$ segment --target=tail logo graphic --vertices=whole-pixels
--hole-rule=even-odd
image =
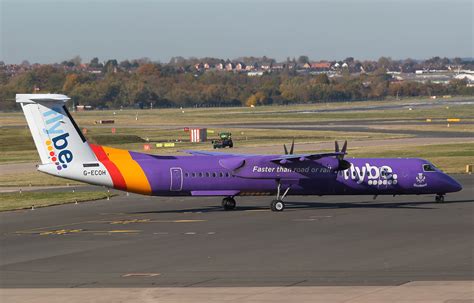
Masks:
[[[68,148],[67,150],[69,133],[65,132],[61,127],[61,124],[64,123],[62,120],[64,116],[60,112],[62,108],[54,108],[50,110],[43,113],[43,116],[46,120],[46,127],[43,131],[51,138],[45,141],[50,158],[53,164],[55,164],[58,171],[67,168],[67,164],[73,160],[73,154]]]

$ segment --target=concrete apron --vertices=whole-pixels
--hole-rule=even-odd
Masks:
[[[474,303],[474,281],[416,281],[397,286],[305,286],[273,287],[174,287],[166,288],[162,287],[152,288],[34,288],[0,289],[0,301],[12,303],[61,303],[92,302],[96,303],[115,302],[158,302],[162,303],[181,302],[275,302],[299,302],[326,303],[330,302],[359,303],[377,303],[381,302],[402,303],[415,302],[432,303]]]

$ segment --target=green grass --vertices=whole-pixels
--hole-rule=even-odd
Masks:
[[[0,175],[0,187],[9,187],[13,186],[18,187],[41,186],[60,186],[85,184],[80,182],[61,178],[52,176],[36,171],[28,173],[20,173],[8,174],[8,173]]]
[[[204,125],[242,123],[274,122],[281,123],[288,121],[308,122],[317,120],[324,121],[375,119],[381,118],[388,119],[406,119],[423,120],[427,118],[437,119],[460,118],[472,120],[474,116],[474,106],[470,105],[454,104],[450,106],[441,105],[430,108],[420,108],[415,104],[423,104],[427,99],[400,100],[392,100],[373,102],[352,102],[305,104],[286,106],[268,106],[252,108],[245,107],[229,108],[185,108],[183,113],[181,109],[128,110],[117,110],[78,112],[73,114],[78,123],[82,127],[96,126],[95,121],[103,119],[115,119],[115,126],[154,125],[158,124],[163,125],[177,126],[197,124]],[[399,104],[412,107],[413,110],[404,109],[384,110],[372,110],[341,112],[331,112],[297,113],[293,111],[315,111],[328,109],[364,107],[374,105],[383,105],[385,104]],[[2,113],[0,117],[0,125],[26,125],[22,113]],[[135,119],[138,112],[138,120]]]
[[[16,210],[20,209],[31,208],[33,205],[35,208],[70,203],[88,201],[103,199],[107,197],[107,193],[103,192],[74,192],[76,193],[68,192],[24,192],[22,193],[0,193],[0,211]]]

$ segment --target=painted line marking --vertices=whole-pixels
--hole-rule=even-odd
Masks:
[[[152,234],[159,235],[166,235],[170,233],[167,232],[156,232]]]
[[[304,222],[313,221],[317,221],[318,219],[311,218],[309,219],[294,219],[291,221]]]
[[[113,225],[120,224],[124,225],[134,223],[146,223],[150,222],[150,219],[133,219],[129,220],[122,220],[112,221],[108,223]]]
[[[106,234],[117,233],[139,233],[142,231],[140,230],[90,230],[76,229],[70,230],[66,229],[62,229],[60,230],[56,230],[36,231],[32,231],[18,232],[15,234],[28,234],[45,236],[50,235],[64,235],[80,233]]]
[[[57,230],[41,232],[38,234],[42,236],[47,235],[64,235],[74,233],[78,233],[84,231],[80,229],[69,230],[65,229],[60,229],[62,230]]]
[[[197,233],[195,232],[187,232],[183,234],[190,235],[194,235]]]
[[[161,274],[159,273],[130,273],[120,276],[123,277],[153,277],[158,276]]]
[[[138,233],[142,231],[140,230],[111,230],[106,232],[110,233]]]
[[[207,220],[192,219],[172,220],[161,220],[141,219],[131,219],[127,220],[123,220],[105,221],[95,221],[95,223],[106,223],[115,225],[116,224],[123,224],[123,225],[135,223],[192,223],[207,222]]]
[[[215,234],[215,232],[209,232],[206,234],[211,235]]]

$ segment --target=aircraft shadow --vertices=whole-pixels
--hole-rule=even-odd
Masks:
[[[285,202],[286,210],[313,209],[342,209],[353,208],[351,209],[360,208],[384,208],[388,209],[392,208],[399,209],[420,209],[424,210],[437,209],[437,207],[429,207],[431,206],[438,205],[464,203],[473,203],[474,200],[471,199],[467,200],[458,200],[446,201],[443,203],[438,203],[433,201],[411,202],[398,202],[380,203],[372,201],[350,202],[295,202],[287,201]],[[173,210],[151,211],[130,212],[129,214],[150,214],[154,213],[158,214],[163,213],[186,213],[209,212],[224,212],[219,205],[206,207],[185,209]],[[236,209],[230,212],[265,210],[269,208],[268,206],[237,206]]]

